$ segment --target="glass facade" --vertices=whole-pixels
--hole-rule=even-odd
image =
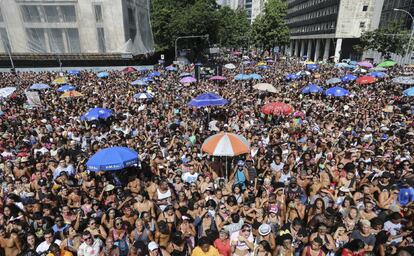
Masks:
[[[384,27],[389,25],[391,23],[396,21],[401,22],[404,27],[404,29],[410,30],[412,21],[409,15],[403,13],[398,11],[394,11],[395,8],[400,9],[406,10],[406,11],[410,12],[410,14],[414,16],[414,0],[384,0],[383,8],[382,10],[380,22],[380,27]]]

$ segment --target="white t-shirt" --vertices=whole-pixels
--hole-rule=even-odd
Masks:
[[[390,233],[391,236],[393,236],[397,235],[400,230],[401,230],[402,226],[399,222],[399,224],[394,224],[394,223],[390,221],[386,221],[384,224],[384,230]],[[402,237],[394,239],[393,238],[392,242],[398,243],[402,242]]]
[[[187,172],[182,174],[182,178],[183,182],[192,183],[196,182],[198,177],[198,173],[191,174],[190,172]]]
[[[81,244],[78,250],[78,256],[99,256],[102,246],[102,241],[99,239],[94,239],[94,243],[90,246],[84,242],[84,243]]]
[[[44,241],[38,245],[36,249],[36,252],[39,254],[41,254],[45,252],[49,249],[50,245],[51,244],[49,244],[45,241]],[[60,245],[61,241],[57,239],[57,240],[54,241],[55,244]]]
[[[236,245],[236,248],[240,250],[248,250],[249,248],[245,242],[240,242],[239,239],[240,233],[241,231],[237,232],[232,233],[230,237],[231,245]],[[251,232],[247,240],[252,243],[254,242],[254,239],[252,234]]]

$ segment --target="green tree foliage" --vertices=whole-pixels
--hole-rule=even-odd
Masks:
[[[220,8],[217,12],[217,18],[219,22],[219,25],[217,33],[217,42],[222,46],[226,47],[235,48],[241,46],[246,45],[249,33],[250,27],[249,21],[247,20],[247,16],[246,11],[242,9],[234,10],[227,6],[225,6]]]
[[[237,47],[247,43],[246,37],[249,33],[250,27],[245,10],[233,10],[228,7],[219,7],[214,0],[152,0],[151,9],[151,15],[152,27],[155,41],[158,51],[170,50],[174,48],[174,42],[177,37],[193,35],[209,35],[210,43],[220,43],[220,45],[227,47]],[[180,48],[189,47],[194,47],[194,44],[200,45],[207,42],[203,39],[193,39],[191,40],[180,40]]]
[[[252,25],[252,38],[255,46],[260,47],[267,49],[271,48],[278,45],[285,45],[289,43],[289,30],[286,24],[285,19],[286,14],[287,10],[287,2],[280,0],[268,0],[265,4],[263,13],[256,18]]]
[[[390,25],[384,28],[380,28],[373,31],[368,31],[362,34],[359,44],[353,48],[358,51],[369,50],[369,49],[374,50],[380,52],[383,57],[389,58],[391,53],[400,55],[404,55],[406,51],[408,45],[409,39],[409,34],[401,29],[401,23],[391,23]]]
[[[215,0],[151,0],[151,15],[152,27],[157,51],[170,50],[174,48],[174,42],[177,37],[189,35],[202,35],[209,34],[212,41],[216,40],[216,36],[219,24],[216,13],[217,7]]]

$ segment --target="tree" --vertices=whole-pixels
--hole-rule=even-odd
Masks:
[[[407,49],[410,35],[405,31],[401,29],[401,23],[391,23],[390,25],[384,28],[380,28],[372,31],[368,31],[363,34],[360,39],[360,43],[354,47],[354,50],[360,51],[369,50],[369,49],[377,51],[386,58],[390,58],[390,54],[392,53],[400,55],[404,55]]]
[[[285,20],[287,9],[287,2],[280,0],[268,0],[265,4],[263,13],[256,18],[252,25],[252,38],[255,46],[264,48],[269,49],[277,45],[285,45],[289,43],[289,30],[286,24]]]
[[[216,40],[216,32],[218,29],[218,22],[216,13],[217,5],[214,0],[153,0],[151,7],[151,16],[153,33],[157,51],[173,50],[174,44],[176,38],[181,36],[196,35],[202,35],[209,34],[212,41]]]
[[[220,8],[217,12],[217,18],[219,22],[217,33],[217,37],[218,43],[222,46],[231,48],[235,48],[243,45],[246,43],[250,29],[250,25],[247,18],[247,12],[243,9],[232,10],[229,6],[225,6]]]

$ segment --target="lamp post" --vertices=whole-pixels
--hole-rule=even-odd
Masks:
[[[411,13],[407,11],[402,9],[395,8],[392,10],[402,12],[406,14],[410,17],[412,21],[411,28],[411,32],[408,45],[406,50],[406,54],[404,55],[409,56],[408,64],[409,63],[411,62],[411,51],[410,53],[411,46],[411,42],[414,32],[414,18]]]
[[[185,36],[177,37],[175,40],[175,60],[177,60],[178,50],[177,46],[178,40],[182,39],[193,38],[205,38],[209,39],[209,35],[208,34],[206,35],[200,35],[194,36],[196,35],[190,36]]]

